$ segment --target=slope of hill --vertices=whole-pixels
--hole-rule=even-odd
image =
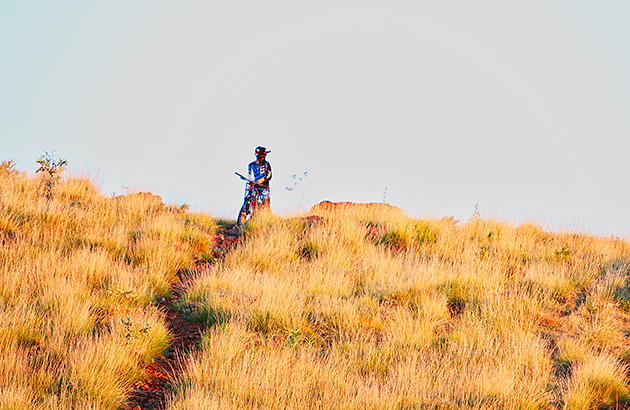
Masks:
[[[305,217],[285,219],[263,214],[245,227],[240,245],[216,264],[194,269],[194,258],[206,258],[217,224],[212,218],[165,205],[152,194],[134,194],[111,198],[103,196],[87,178],[68,178],[51,189],[45,182],[0,166],[0,409],[118,409],[127,404],[133,383],[146,377],[144,367],[170,343],[164,315],[155,302],[168,295],[179,272],[197,273],[177,307],[209,325],[198,351],[183,360],[186,368],[168,398],[167,409],[504,409],[587,409],[617,406],[629,399],[628,373],[630,358],[630,244],[623,240],[570,233],[554,235],[532,224],[517,226],[477,218],[463,225],[451,220],[414,220],[393,207],[325,204]]]
[[[188,360],[186,373],[181,377],[169,402],[168,409],[485,409],[588,409],[614,406],[627,400],[630,321],[630,244],[622,240],[598,238],[580,234],[552,234],[532,224],[516,226],[477,218],[461,226],[452,220],[412,220],[392,207],[319,207],[315,212],[322,218],[290,219],[262,216],[250,223],[241,246],[229,254],[221,264],[201,272],[185,297],[185,305],[210,325],[198,354]]]
[[[163,205],[159,197],[142,193],[109,198],[101,194],[87,178],[70,178],[60,183],[51,191],[45,178],[31,178],[5,166],[0,173],[0,409],[118,409],[124,404],[134,382],[145,377],[144,365],[162,352],[169,342],[170,336],[165,326],[164,316],[152,302],[168,295],[170,286],[178,272],[192,266],[194,254],[208,250],[215,223],[210,217],[192,214]]]

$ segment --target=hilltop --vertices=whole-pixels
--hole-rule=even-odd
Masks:
[[[163,203],[158,196],[133,193],[114,198],[103,195],[88,178],[65,178],[48,193],[45,181],[9,169],[0,173],[0,407],[26,409],[116,409],[126,405],[135,382],[146,379],[146,368],[173,343],[160,302],[172,294],[173,284],[185,278],[188,284],[173,307],[207,328],[197,349],[181,359],[185,369],[174,383],[166,403],[166,409],[484,409],[493,408],[584,409],[615,407],[629,399],[628,368],[630,362],[630,243],[616,238],[600,238],[578,233],[551,233],[534,224],[513,225],[477,217],[463,225],[450,218],[435,220],[412,219],[393,206],[323,204],[294,219],[262,214],[243,227],[239,245],[223,256],[216,252],[214,243],[219,227],[230,223]]]

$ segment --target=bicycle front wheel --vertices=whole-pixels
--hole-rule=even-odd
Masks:
[[[252,198],[247,198],[243,204],[239,212],[239,214],[237,220],[237,225],[240,226],[244,225],[251,217],[253,213],[253,207],[254,209],[253,203],[254,199]]]

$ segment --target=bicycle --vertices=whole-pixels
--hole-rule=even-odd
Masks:
[[[240,226],[244,225],[257,211],[259,205],[262,201],[261,195],[258,191],[254,189],[255,185],[251,180],[247,178],[236,172],[234,173],[241,179],[247,182],[246,188],[247,192],[242,206],[239,212],[237,220],[237,225]]]

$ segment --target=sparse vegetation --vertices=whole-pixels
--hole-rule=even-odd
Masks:
[[[291,175],[292,182],[290,186],[286,186],[284,190],[295,193],[301,197],[307,204],[312,205],[312,203],[306,198],[304,190],[304,182],[308,176],[308,171],[304,171],[301,175],[295,174]],[[298,186],[301,186],[301,188],[298,192]]]

